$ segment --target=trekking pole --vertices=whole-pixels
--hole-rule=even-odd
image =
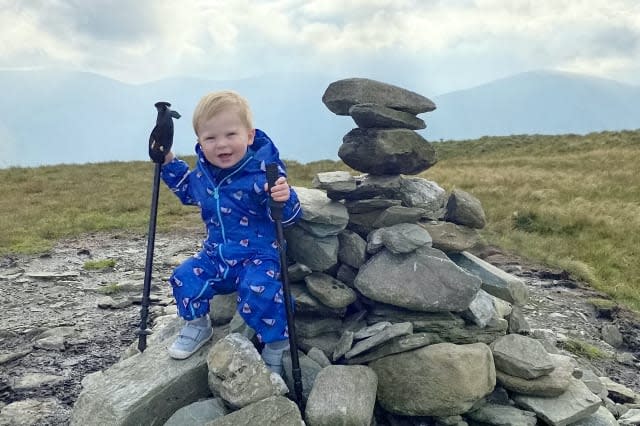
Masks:
[[[297,345],[292,299],[289,285],[285,245],[285,241],[282,222],[283,212],[283,203],[270,199],[271,215],[275,222],[280,263],[281,274],[288,328],[291,358],[292,364],[292,375],[294,383],[294,390],[296,403],[302,413],[304,410],[304,404],[302,396],[302,384]],[[271,163],[266,166],[266,172],[269,192],[274,185],[278,177],[278,165],[275,163]]]
[[[151,158],[155,163],[148,234],[143,291],[141,306],[141,319],[139,328],[137,332],[139,338],[138,345],[138,350],[143,353],[146,348],[147,342],[147,335],[151,334],[151,330],[147,326],[150,301],[150,293],[153,261],[156,227],[157,212],[159,193],[160,176],[161,168],[166,154],[170,151],[173,139],[173,135],[174,131],[172,118],[180,118],[180,114],[175,111],[169,110],[171,105],[167,102],[159,102],[155,104],[157,111],[157,116],[156,125],[152,131],[149,140],[149,154]]]

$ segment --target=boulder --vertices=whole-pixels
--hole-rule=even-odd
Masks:
[[[358,104],[370,103],[413,114],[417,114],[434,110],[436,106],[430,99],[411,91],[389,84],[365,78],[349,78],[332,82],[325,91],[322,97],[322,101],[330,111],[338,115],[348,115],[351,107]]]
[[[494,389],[496,381],[493,359],[489,347],[481,343],[466,345],[456,345],[448,343],[440,343],[410,351],[392,355],[373,361],[369,366],[378,374],[378,401],[384,409],[396,414],[411,416],[451,416],[465,413],[476,403]]]
[[[374,175],[417,174],[426,170],[437,163],[437,154],[432,145],[416,132],[405,129],[363,129],[357,128],[352,130],[343,137],[343,144],[339,147],[338,155],[346,164],[356,170]]]

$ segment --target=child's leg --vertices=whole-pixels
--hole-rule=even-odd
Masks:
[[[288,331],[285,306],[281,283],[278,279],[279,275],[279,262],[267,260],[248,263],[244,267],[240,279],[238,291],[239,297],[238,310],[247,324],[255,330],[259,340],[265,343],[265,348],[263,352],[263,358],[269,367],[277,373],[281,373],[282,363],[282,353],[287,347]]]
[[[217,271],[217,265],[204,255],[200,255],[187,260],[176,269],[170,279],[179,314],[186,322],[176,339],[168,350],[171,357],[177,359],[185,359],[192,355],[212,337],[213,333],[209,317],[209,300],[217,293],[225,293],[226,288],[221,285]],[[232,287],[228,292],[233,291]]]

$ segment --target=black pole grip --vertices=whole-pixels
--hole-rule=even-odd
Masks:
[[[268,189],[270,200],[271,215],[273,219],[282,219],[284,203],[275,201],[271,196],[271,190],[279,176],[278,166],[277,163],[270,163],[266,165],[266,174]]]

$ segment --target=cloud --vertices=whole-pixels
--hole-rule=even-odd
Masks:
[[[438,87],[442,90],[471,85],[517,72],[542,68],[584,72],[640,84],[638,70],[640,59],[640,4],[635,0],[592,0],[586,3],[567,0],[510,1],[504,0],[465,0],[453,1],[423,0],[309,0],[238,1],[214,0],[151,1],[101,0],[88,2],[80,0],[24,1],[0,0],[0,37],[11,41],[0,46],[0,67],[9,68],[53,65],[94,71],[129,81],[146,81],[176,75],[187,75],[218,79],[245,77],[265,72],[321,71],[330,74],[397,75],[416,81],[432,79],[422,85]]]

